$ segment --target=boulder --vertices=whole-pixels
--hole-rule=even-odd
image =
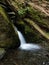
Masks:
[[[16,48],[19,47],[20,44],[17,32],[15,34],[15,31],[13,25],[6,12],[7,11],[3,10],[5,9],[0,6],[0,47],[5,48],[13,47],[16,46]]]
[[[6,52],[4,48],[0,48],[0,59],[2,59],[5,54],[5,52]]]

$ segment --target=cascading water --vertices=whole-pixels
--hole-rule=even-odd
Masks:
[[[37,50],[41,49],[41,46],[37,45],[32,43],[33,44],[29,43],[26,42],[24,37],[20,31],[19,32],[15,26],[14,25],[15,32],[18,32],[19,40],[20,38],[20,43],[21,43],[19,48],[23,50]]]
[[[26,43],[25,39],[20,31],[16,31],[18,32],[19,40],[20,38],[20,43],[22,44]]]

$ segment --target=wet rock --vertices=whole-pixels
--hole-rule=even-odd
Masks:
[[[16,20],[14,24],[17,26],[18,30],[22,32],[24,35],[25,31],[25,23],[21,20],[16,21],[18,20]]]
[[[0,47],[6,47],[4,48],[15,47],[13,46],[19,47],[20,44],[17,32],[15,34],[15,31],[12,23],[5,12],[4,7],[3,9],[0,5]]]
[[[4,48],[0,48],[0,59],[2,59],[6,51],[5,52]]]

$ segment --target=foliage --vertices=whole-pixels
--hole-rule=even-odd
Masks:
[[[49,40],[49,22],[46,20],[46,18],[43,13],[39,12],[39,11],[33,8],[31,6],[28,5],[28,2],[26,1],[26,2],[20,2],[16,0],[13,1],[13,0],[10,0],[8,1],[8,0],[5,0],[6,5],[8,5],[8,7],[15,13],[15,18],[14,18],[14,22],[16,17],[16,21],[19,21],[20,23],[22,21],[27,24],[28,26],[31,27],[32,30],[33,30],[32,27],[34,27],[35,30],[39,32],[39,34],[41,34],[45,38]],[[18,23],[17,22],[15,22],[16,23],[16,26],[18,25],[19,28],[19,25],[20,25],[20,28],[21,28],[21,25],[20,24],[18,25]],[[36,25],[34,26],[34,25],[32,25],[34,22]],[[29,22],[27,22],[27,19],[29,19]],[[7,14],[10,12],[7,12]],[[30,23],[30,20],[31,20],[31,23]],[[43,33],[41,33],[41,30]],[[19,21],[21,19],[21,21]],[[10,16],[10,14],[9,15]],[[22,26],[23,27],[23,25]],[[36,28],[37,27],[37,29]],[[44,28],[42,29],[42,28]],[[46,29],[48,29],[46,30]],[[48,32],[47,31],[48,30]],[[26,19],[26,20],[25,20]],[[47,34],[48,33],[48,34]]]

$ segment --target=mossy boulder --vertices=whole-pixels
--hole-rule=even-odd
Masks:
[[[5,54],[5,52],[6,52],[4,48],[0,48],[0,59],[2,59]]]
[[[15,31],[12,23],[5,12],[4,7],[3,9],[0,5],[0,47],[4,48],[3,47],[5,48],[14,47],[14,46],[19,47],[20,44],[17,32],[15,34]]]

